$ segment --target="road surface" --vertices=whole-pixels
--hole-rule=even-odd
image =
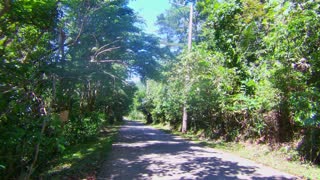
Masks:
[[[295,177],[261,165],[249,160],[238,157],[238,156],[208,148],[182,139],[138,122],[130,121],[126,121],[126,123],[119,131],[118,139],[113,146],[112,150],[101,169],[97,179],[121,179],[125,180],[142,179],[161,179],[165,180],[176,179],[250,179],[256,180],[263,179],[295,179]]]

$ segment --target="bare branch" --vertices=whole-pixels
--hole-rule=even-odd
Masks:
[[[119,47],[112,47],[114,48],[109,48],[99,52],[97,51],[95,54],[96,59],[97,57],[98,56],[103,53],[112,51],[113,50],[121,48]]]
[[[95,52],[97,53],[101,51],[108,46],[109,46],[115,43],[120,41],[121,40],[116,40],[108,44],[104,45]],[[96,57],[96,54],[95,55]]]
[[[87,18],[85,15],[84,17],[81,24],[78,34],[74,40],[73,41],[73,45],[75,45],[78,41],[83,31],[84,25],[85,21],[86,23]]]
[[[104,7],[105,7],[105,5],[109,2],[104,2],[106,3],[102,3],[99,7],[94,8],[96,9],[91,8],[93,9],[92,12],[98,11],[99,10]]]
[[[95,60],[93,59],[89,62],[100,63],[115,63],[120,64],[126,66],[128,66],[126,63],[120,60]]]
[[[118,79],[126,85],[128,85],[128,83],[122,79],[112,74],[105,71],[103,71],[104,73],[110,76],[115,80],[116,79]]]
[[[86,11],[83,16],[80,27],[79,26],[79,31],[76,37],[75,38],[75,39],[70,40],[62,45],[64,46],[62,47],[59,44],[58,47],[53,48],[52,51],[53,52],[54,52],[60,49],[61,48],[63,48],[68,46],[75,45],[78,41],[80,38],[84,28],[85,24],[87,21],[87,16],[89,13],[90,8],[88,7],[86,10]]]
[[[97,47],[99,46],[99,42],[95,34],[94,33],[90,35],[95,39],[96,48]]]

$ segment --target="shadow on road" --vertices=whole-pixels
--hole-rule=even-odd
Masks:
[[[165,133],[161,131],[136,122],[128,121],[120,131],[117,143],[113,147],[112,153],[102,168],[98,179],[257,179],[294,179],[288,175],[277,174],[278,172],[271,169],[265,170],[248,160],[242,159],[235,156],[223,153],[188,142],[180,138]]]

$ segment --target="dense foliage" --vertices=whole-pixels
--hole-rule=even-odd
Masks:
[[[181,128],[183,102],[186,100],[188,105],[188,130],[210,138],[232,141],[254,139],[262,143],[272,143],[291,142],[298,139],[299,143],[297,147],[303,160],[310,160],[315,163],[320,163],[320,111],[319,107],[320,99],[319,95],[320,85],[319,71],[320,53],[320,2],[315,0],[268,0],[264,1],[248,0],[198,0],[196,7],[198,18],[197,25],[200,29],[200,33],[191,53],[183,52],[177,59],[164,62],[167,71],[163,71],[164,79],[160,81],[149,80],[146,84],[146,97],[141,99],[140,108],[150,114],[153,122],[168,123],[177,129]],[[172,15],[164,14],[159,17],[160,22],[169,22]],[[169,29],[167,33],[180,33],[179,28],[174,31]],[[161,32],[173,26],[162,27],[159,22]],[[170,36],[173,37],[182,37],[182,35]]]
[[[178,130],[181,126],[183,105],[187,104],[188,120],[188,130],[209,138],[231,141],[254,139],[262,143],[278,143],[299,140],[297,147],[303,160],[320,163],[320,91],[320,3],[316,0],[223,0],[173,1],[179,4],[196,3],[193,52],[183,51],[181,44],[185,43],[188,23],[188,8],[175,6],[157,19],[165,43],[168,47],[160,48],[158,38],[144,33],[134,24],[140,23],[133,10],[127,6],[129,0],[32,0],[16,1],[2,0],[0,6],[0,176],[6,179],[11,178],[29,179],[40,175],[42,170],[55,158],[68,147],[96,135],[104,124],[119,121],[129,112],[132,102],[146,116],[149,123],[168,123]],[[135,93],[136,87],[128,80],[132,74],[139,75],[147,86],[144,91]],[[174,52],[170,55],[166,52],[170,48]],[[176,53],[181,54],[176,58],[171,57]],[[163,68],[160,69],[159,60],[161,60]]]
[[[111,123],[122,120],[122,116],[127,114],[136,88],[133,84],[127,81],[131,73],[135,73],[144,78],[154,78],[160,75],[156,71],[159,67],[157,60],[161,58],[162,50],[158,45],[158,39],[141,31],[134,24],[139,22],[133,10],[128,7],[126,0],[68,0],[62,1],[42,0],[11,1],[5,0],[0,2],[0,91],[0,176],[4,178],[22,178],[27,179],[33,176],[37,176],[48,163],[67,147],[80,142],[98,133],[104,122]]]

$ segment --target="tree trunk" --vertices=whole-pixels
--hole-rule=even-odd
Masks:
[[[286,97],[281,104],[280,106],[280,110],[278,120],[279,141],[282,142],[288,142],[292,140],[293,136],[293,129],[291,121],[289,106]]]
[[[147,115],[147,124],[149,124],[153,123],[153,121],[151,113],[148,112]]]
[[[186,103],[185,103],[183,108],[183,112],[182,125],[182,131],[181,129],[182,133],[186,133],[187,131],[187,110]]]

